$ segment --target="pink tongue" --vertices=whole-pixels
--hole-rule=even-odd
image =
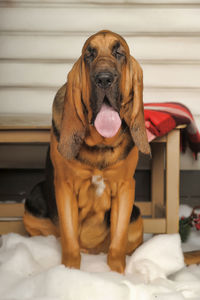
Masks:
[[[94,125],[99,134],[106,138],[110,138],[114,136],[117,132],[119,129],[121,125],[121,120],[118,113],[111,107],[105,104],[103,104],[95,120]]]

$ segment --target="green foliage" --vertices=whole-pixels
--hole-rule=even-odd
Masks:
[[[195,212],[195,210],[200,209],[200,206],[195,206],[192,211],[190,216],[188,217],[181,217],[181,219],[179,221],[179,232],[181,239],[182,242],[186,242],[190,233],[190,231],[192,227],[196,228],[196,230],[200,230],[200,214]]]
[[[192,227],[191,216],[187,218],[182,217],[179,221],[179,232],[181,239],[182,242],[186,242],[190,233],[191,227]]]

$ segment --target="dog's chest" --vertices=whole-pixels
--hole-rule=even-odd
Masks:
[[[90,217],[94,216],[100,213],[105,214],[105,211],[109,210],[111,205],[111,202],[110,189],[107,182],[105,180],[102,175],[92,175],[91,177],[82,181],[80,186],[79,187],[78,191],[77,200],[79,211],[79,222],[81,223],[86,219]],[[103,220],[103,216],[102,218],[101,223]]]
[[[94,185],[96,197],[100,197],[104,192],[106,186],[103,178],[101,175],[94,175],[93,174],[91,183]]]
[[[114,165],[120,161],[126,159],[127,156],[133,147],[133,142],[130,134],[127,130],[127,132],[122,132],[118,139],[112,145],[112,143],[108,145],[101,144],[97,144],[92,146],[88,144],[87,143],[87,138],[86,140],[82,145],[78,154],[76,158],[78,161],[95,169],[104,170],[109,167]]]
[[[109,230],[107,226],[107,222],[105,220],[105,215],[106,211],[110,210],[111,205],[111,201],[110,188],[101,175],[93,175],[88,179],[83,181],[79,189],[79,192],[77,196],[78,209],[79,213],[78,217],[79,221],[79,238],[80,244],[82,249],[94,248],[104,240],[107,235]]]

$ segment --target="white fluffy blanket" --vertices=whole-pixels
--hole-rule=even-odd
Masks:
[[[191,266],[187,268],[184,265],[180,239],[178,234],[170,235],[159,235],[151,239],[139,247],[131,257],[127,258],[127,265],[125,275],[121,275],[110,271],[106,263],[106,255],[89,255],[83,254],[82,259],[81,270],[69,269],[60,264],[61,260],[61,254],[60,243],[53,236],[45,237],[34,237],[30,238],[21,236],[16,234],[8,234],[1,237],[0,258],[0,300],[26,300],[90,300],[175,300],[187,299],[200,300],[200,266]]]

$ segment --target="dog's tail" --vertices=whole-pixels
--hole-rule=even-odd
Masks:
[[[186,265],[199,264],[200,264],[200,251],[192,251],[188,252],[185,252],[184,255],[184,260]]]

